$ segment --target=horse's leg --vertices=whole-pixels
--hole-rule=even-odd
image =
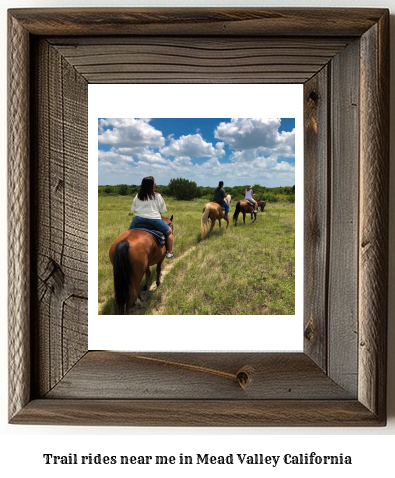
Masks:
[[[218,219],[219,224],[219,228],[221,228],[221,218]]]
[[[246,214],[247,213],[243,212],[243,222],[245,225],[245,220]]]
[[[147,291],[148,289],[149,282],[151,275],[150,267],[148,265],[145,274],[145,284],[143,288],[144,291]]]
[[[161,260],[161,261],[157,263],[156,270],[156,284],[158,288],[160,286],[161,268],[163,260]]]
[[[130,287],[130,294],[129,292],[130,301],[127,306],[127,308],[128,312],[130,308],[134,305],[140,308],[142,307],[142,299],[140,295],[140,287],[136,288],[134,284],[133,283]]]
[[[129,308],[134,304],[139,307],[142,307],[142,304],[140,296],[140,285],[143,279],[144,275],[144,271],[140,272],[140,270],[136,272],[136,267],[134,267],[132,272],[130,288],[129,299],[129,303],[127,307]]]
[[[141,281],[143,277],[142,276],[140,281],[135,281],[132,285],[132,289],[131,298],[132,298],[130,306],[131,306],[134,302],[137,307],[141,308],[143,304],[142,303],[142,299],[140,295],[140,287]]]
[[[215,223],[216,219],[214,217],[210,216],[211,223],[210,232],[211,233],[212,233]]]

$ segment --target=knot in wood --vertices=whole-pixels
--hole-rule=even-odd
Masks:
[[[308,323],[305,329],[304,334],[305,339],[310,341],[313,337],[313,327],[311,323]]]
[[[309,93],[309,99],[315,103],[317,103],[317,102],[319,98],[319,94],[318,96],[317,92],[313,91]]]
[[[253,379],[253,373],[255,370],[252,366],[248,365],[245,365],[247,366],[243,366],[236,374],[236,377],[239,384],[242,389],[245,390],[251,386]]]

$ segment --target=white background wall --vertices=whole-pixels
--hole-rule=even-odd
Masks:
[[[163,6],[270,7],[382,7],[391,9],[391,76],[394,83],[395,49],[395,0],[388,0],[379,2],[363,0],[346,2],[339,0],[316,0],[301,2],[279,0],[279,2],[229,0],[225,1],[198,0],[187,2],[180,0],[154,1],[87,1],[3,0],[1,7],[0,30],[0,92],[1,96],[0,145],[0,222],[3,233],[0,237],[0,381],[0,433],[2,437],[2,446],[0,450],[0,474],[5,477],[31,473],[43,476],[68,476],[72,473],[76,476],[149,476],[154,473],[168,476],[199,476],[203,473],[209,476],[224,475],[231,476],[242,473],[248,476],[282,476],[290,471],[294,476],[327,475],[350,476],[362,471],[366,474],[380,473],[387,477],[394,472],[393,452],[395,445],[395,323],[395,300],[394,296],[395,274],[395,222],[394,218],[395,194],[395,174],[394,139],[391,140],[390,207],[390,260],[388,411],[388,426],[383,428],[331,428],[233,429],[121,428],[43,427],[11,426],[7,424],[7,258],[7,238],[5,232],[7,220],[6,203],[7,153],[6,108],[7,83],[6,79],[7,9],[21,7],[111,7],[133,6],[156,7]],[[279,455],[309,453],[313,451],[320,454],[352,455],[353,464],[349,466],[285,465],[273,468],[266,465],[234,466],[228,465],[168,466],[122,468],[96,465],[85,466],[73,465],[44,465],[43,454],[66,455],[70,453],[86,454],[118,455],[122,454],[167,455],[206,453],[221,455],[232,453],[258,453]],[[394,91],[391,96],[391,124],[394,124],[395,106]]]

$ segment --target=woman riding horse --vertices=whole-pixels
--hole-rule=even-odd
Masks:
[[[156,283],[158,288],[160,284],[161,267],[166,251],[165,245],[158,244],[149,231],[138,229],[129,229],[118,236],[111,246],[109,254],[113,269],[115,300],[115,313],[118,315],[128,314],[134,302],[138,305],[140,289],[140,285],[145,274],[145,283],[144,290],[147,290],[151,274],[150,267],[156,264]],[[172,223],[173,215],[170,219],[162,217],[172,232],[173,227]]]
[[[250,202],[254,203],[254,211],[252,212],[256,213],[258,212],[257,207],[257,203],[253,197],[256,194],[254,194],[251,186],[249,185],[246,190],[245,193],[245,199],[250,201]]]
[[[160,216],[167,208],[161,195],[155,192],[155,180],[152,176],[143,178],[139,192],[133,200],[132,210],[136,215],[130,225],[129,230],[121,233],[113,243],[109,252],[110,260],[113,265],[115,299],[116,313],[121,315],[129,313],[130,308],[139,296],[141,282],[145,274],[146,280],[144,288],[146,291],[151,274],[150,267],[156,264],[156,285],[160,285],[161,266],[164,258],[173,258],[173,227],[172,223],[173,215],[170,219]],[[145,229],[155,229],[165,235],[166,248],[161,242],[157,243],[152,234]]]
[[[251,214],[251,223],[255,222],[257,218],[258,207],[262,213],[264,209],[267,201],[260,200],[256,201],[255,206],[256,210],[254,210],[254,207],[245,199],[237,202],[234,213],[233,217],[233,221],[237,227],[237,222],[239,214],[242,213],[243,215],[243,221],[245,225],[245,220],[246,214]]]
[[[224,185],[223,181],[220,181],[218,186],[214,191],[214,195],[213,202],[218,203],[221,207],[225,207],[225,215],[224,219],[228,222],[229,222],[229,216],[228,218],[229,208],[229,204],[224,200],[227,196],[225,190],[223,189],[223,185]]]
[[[161,214],[167,210],[166,205],[161,195],[155,191],[156,184],[153,177],[151,176],[143,178],[139,192],[135,197],[132,204],[131,211],[136,214],[129,227],[129,229],[133,229],[138,224],[147,224],[155,227],[156,229],[164,234],[166,239],[166,250],[167,248],[166,258],[173,258],[173,235],[171,229],[161,218]]]
[[[212,232],[215,224],[216,220],[218,220],[219,227],[221,227],[221,219],[224,219],[225,213],[224,208],[221,209],[221,207],[218,203],[214,202],[208,202],[203,208],[203,212],[201,220],[201,238],[203,239],[207,234],[209,230],[209,219],[211,224],[210,233]],[[227,195],[225,199],[225,203],[229,208],[231,201],[231,196]],[[229,222],[227,221],[227,227],[229,226]]]

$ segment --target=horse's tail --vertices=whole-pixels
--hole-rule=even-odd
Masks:
[[[123,240],[118,242],[115,249],[113,263],[114,285],[116,310],[118,315],[125,315],[127,306],[129,302],[129,291],[131,268],[128,251],[129,249],[129,244],[127,240]]]
[[[238,201],[236,205],[235,210],[233,217],[233,222],[236,222],[239,214],[240,212],[240,201]]]
[[[202,240],[207,234],[208,230],[208,220],[211,208],[211,206],[209,202],[208,204],[206,204],[203,210],[203,212],[201,220],[201,236]]]

